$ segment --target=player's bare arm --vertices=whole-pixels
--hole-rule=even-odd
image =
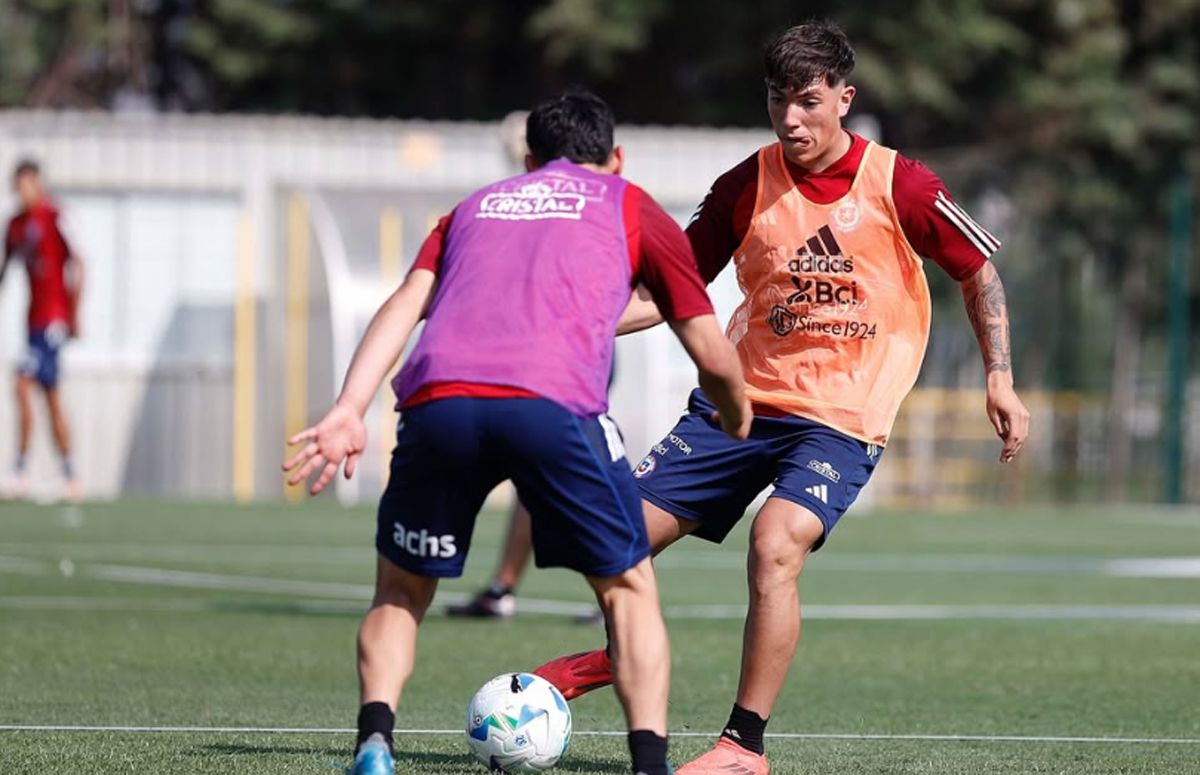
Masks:
[[[74,338],[80,337],[79,314],[79,309],[84,290],[86,274],[85,265],[81,257],[72,250],[64,267],[64,274],[70,306],[70,317],[68,323],[69,337]]]
[[[1003,283],[993,263],[987,260],[976,273],[960,284],[967,313],[978,342],[987,374],[987,414],[997,433],[1004,443],[1000,456],[1001,462],[1011,462],[1021,448],[1028,434],[1030,414],[1015,392],[1013,385],[1009,320]]]
[[[363,417],[377,390],[404,350],[415,327],[426,311],[436,284],[436,274],[424,269],[416,269],[380,308],[371,321],[352,359],[342,390],[333,407],[319,423],[296,434],[288,440],[289,445],[306,444],[301,450],[283,464],[283,470],[292,474],[287,481],[293,486],[319,470],[322,472],[309,490],[314,496],[326,487],[344,461],[344,474],[347,479],[352,477],[366,442],[366,430]]]
[[[708,314],[671,322],[671,327],[698,368],[700,387],[718,408],[717,417],[726,433],[739,440],[747,438],[753,418],[751,405],[745,395],[741,365],[734,346],[722,333],[714,315]]]
[[[617,335],[623,335],[633,333],[651,328],[663,322],[664,318],[654,301],[648,288],[639,284],[632,294],[630,301],[618,324]]]

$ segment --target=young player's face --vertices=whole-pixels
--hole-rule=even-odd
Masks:
[[[783,147],[786,159],[803,168],[826,166],[837,159],[825,159],[836,148],[842,136],[841,121],[848,111],[855,92],[854,87],[841,83],[830,87],[824,78],[819,78],[806,87],[798,89],[786,89],[768,83],[768,112],[775,132]]]
[[[43,197],[43,191],[39,175],[27,172],[16,177],[14,181],[14,189],[24,207],[29,208],[38,203]]]

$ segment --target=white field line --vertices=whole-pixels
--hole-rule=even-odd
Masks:
[[[1155,622],[1200,623],[1200,605],[1072,605],[1068,604],[890,605],[806,605],[803,614],[810,619],[880,620],[941,620],[964,619],[1150,621]],[[341,600],[365,601],[370,599],[373,590],[369,585],[246,576],[115,565],[70,565],[70,573],[83,578],[152,586],[253,593]],[[667,618],[712,620],[741,619],[745,614],[745,605],[668,605],[662,610]],[[590,603],[525,598],[518,604],[526,612],[572,617],[586,615],[594,609]],[[20,573],[63,574],[63,564],[0,557],[0,572],[11,570]],[[438,604],[461,602],[467,597],[461,593],[439,594]],[[25,596],[20,607],[30,608],[31,602]]]
[[[1111,737],[1105,736],[1038,736],[1016,735],[823,733],[769,733],[764,737],[782,740],[842,740],[887,741],[1058,743],[1133,744],[1168,745],[1200,745],[1200,738]],[[191,726],[112,726],[90,725],[31,725],[9,724],[0,726],[0,732],[41,732],[167,734],[352,734],[356,731],[352,728],[300,727],[213,727]],[[421,735],[440,736],[465,734],[463,729],[396,729],[396,735]],[[609,730],[597,731],[575,730],[573,735],[585,737],[624,737],[627,733],[623,730]],[[714,736],[711,732],[671,731],[671,737],[694,738]]]
[[[941,574],[1060,575],[1129,578],[1200,579],[1200,556],[1154,557],[1110,557],[1055,555],[1037,556],[981,554],[905,554],[821,553],[811,560],[812,571],[825,572]],[[251,563],[294,565],[354,566],[375,561],[372,548],[262,545],[186,545],[58,543],[0,543],[0,554],[15,555],[3,559],[19,561],[31,553],[47,559],[68,556],[74,561],[151,562],[228,565]],[[685,570],[745,572],[745,555],[739,551],[674,551],[655,559],[656,567],[664,571]]]
[[[1160,623],[1200,624],[1200,606],[1137,605],[821,605],[804,605],[804,617],[809,620],[894,621],[997,620],[1024,621],[1122,621]],[[300,599],[275,603],[270,602],[181,598],[96,597],[23,595],[19,596],[0,596],[0,610],[61,611],[192,612],[238,613],[243,608],[252,609],[257,605],[278,605],[281,609],[301,614],[357,614],[366,609],[366,600]],[[747,609],[740,605],[681,605],[663,607],[664,615],[670,620],[742,620]],[[548,600],[521,600],[521,611],[564,617],[584,616],[594,610],[590,604]],[[461,593],[438,593],[436,605],[464,602],[471,596]]]

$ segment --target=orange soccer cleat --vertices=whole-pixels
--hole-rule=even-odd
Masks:
[[[531,672],[553,684],[568,701],[594,690],[611,684],[613,680],[611,664],[607,652],[602,649],[594,651],[582,652],[562,657],[549,661]]]
[[[756,754],[743,748],[735,742],[722,736],[713,749],[684,765],[676,771],[676,775],[769,775],[769,766],[765,755]]]

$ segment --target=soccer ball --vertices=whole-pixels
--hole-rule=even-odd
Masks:
[[[572,725],[571,713],[561,693],[547,681],[529,673],[513,673],[499,676],[489,681],[474,695],[467,709],[466,730],[469,746],[476,757],[493,772],[516,773],[542,772],[554,766],[569,747]]]

